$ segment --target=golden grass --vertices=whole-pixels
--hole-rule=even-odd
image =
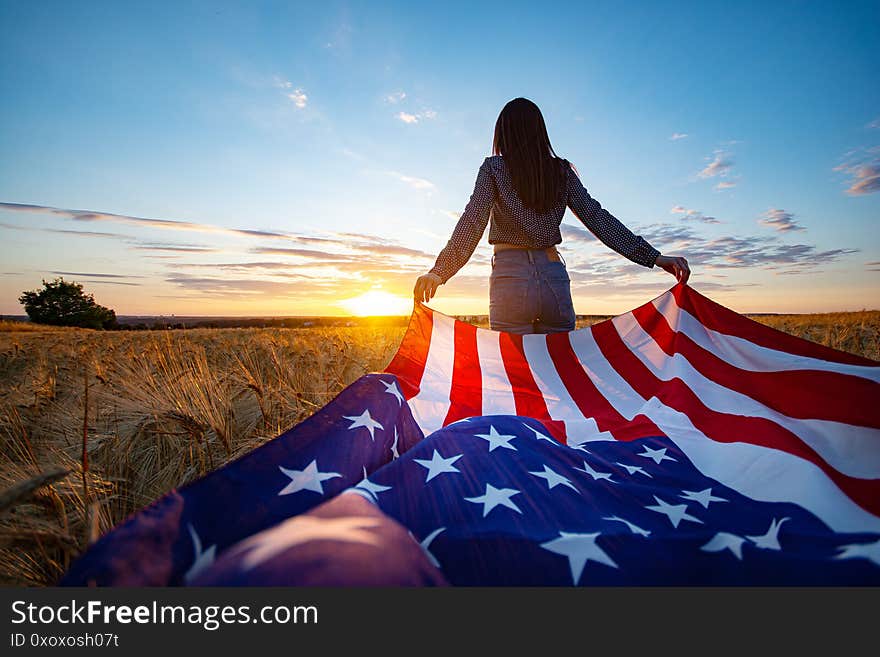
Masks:
[[[10,331],[0,324],[0,496],[13,501],[0,514],[0,585],[42,585],[54,583],[87,544],[136,510],[170,490],[195,479],[272,438],[309,416],[362,374],[385,369],[404,335],[405,327],[325,327],[302,329],[197,329],[181,331],[104,332],[43,327]],[[838,348],[875,359],[880,358],[880,311],[821,315],[756,317],[762,323]],[[84,425],[87,429],[87,467],[84,472],[82,456]],[[599,320],[579,320],[579,327]],[[59,471],[70,473],[56,481]]]
[[[0,585],[52,584],[91,540],[155,498],[262,444],[313,413],[349,384],[367,372],[384,369],[396,350],[406,328],[343,327],[302,329],[199,329],[183,331],[110,332],[54,330],[0,334],[0,492],[52,470],[71,470],[66,478],[35,491],[29,498],[0,515]],[[84,418],[88,418],[88,467],[84,487],[81,457]]]
[[[798,315],[750,316],[757,321],[776,329],[840,350],[860,355],[875,360],[880,360],[880,311],[864,311]]]
[[[57,331],[80,331],[89,329],[81,329],[61,327],[56,327],[28,322],[8,320],[4,320],[0,319],[0,332],[34,332]]]

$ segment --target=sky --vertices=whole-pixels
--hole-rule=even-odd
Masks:
[[[77,281],[120,315],[288,316],[381,313],[409,315],[415,279],[430,269],[469,200],[480,164],[491,152],[495,120],[506,102],[522,95],[540,106],[556,154],[573,161],[587,190],[606,209],[663,253],[688,257],[692,288],[739,312],[822,312],[880,308],[880,2],[442,2],[200,3],[0,2],[0,314],[24,314],[17,297],[56,277]],[[568,269],[577,314],[618,314],[647,302],[676,283],[670,274],[634,264],[599,242],[568,208],[563,221],[561,250]],[[487,314],[491,250],[487,230],[471,259],[427,305],[448,314]]]

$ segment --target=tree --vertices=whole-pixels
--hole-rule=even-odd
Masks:
[[[43,290],[23,292],[19,299],[31,321],[37,323],[61,326],[72,326],[99,329],[117,328],[116,315],[114,311],[96,303],[92,294],[84,294],[82,284],[64,281],[61,277],[51,282],[43,281]]]

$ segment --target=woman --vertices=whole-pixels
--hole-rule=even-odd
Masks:
[[[494,245],[490,283],[489,321],[491,329],[519,333],[548,333],[574,330],[576,318],[570,292],[570,281],[565,264],[555,246],[563,241],[559,229],[566,207],[570,207],[579,220],[605,244],[633,262],[651,268],[655,265],[676,276],[679,282],[686,283],[690,273],[686,258],[663,255],[640,236],[635,235],[588,194],[571,163],[567,159],[557,157],[551,146],[542,114],[533,101],[517,97],[506,104],[496,121],[492,156],[485,158],[478,172],[474,191],[449,240],[430,271],[417,279],[414,289],[415,300],[427,302],[434,296],[439,285],[446,283],[471,257],[491,217],[488,241]]]

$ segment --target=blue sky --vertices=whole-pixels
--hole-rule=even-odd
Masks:
[[[346,314],[354,307],[345,301],[376,290],[400,298],[400,314],[409,314],[414,278],[431,267],[471,194],[479,165],[490,152],[495,119],[507,100],[524,95],[541,107],[556,154],[574,161],[591,196],[664,253],[689,257],[694,288],[740,312],[812,312],[880,307],[880,38],[880,4],[875,2],[673,3],[339,3],[3,3],[0,12],[0,314],[19,314],[18,294],[56,275],[78,281],[119,314],[253,315]],[[669,274],[636,266],[596,241],[568,210],[563,245],[577,313],[619,313],[645,302],[675,283]],[[485,236],[470,262],[440,290],[430,306],[449,313],[487,313],[490,248]]]

